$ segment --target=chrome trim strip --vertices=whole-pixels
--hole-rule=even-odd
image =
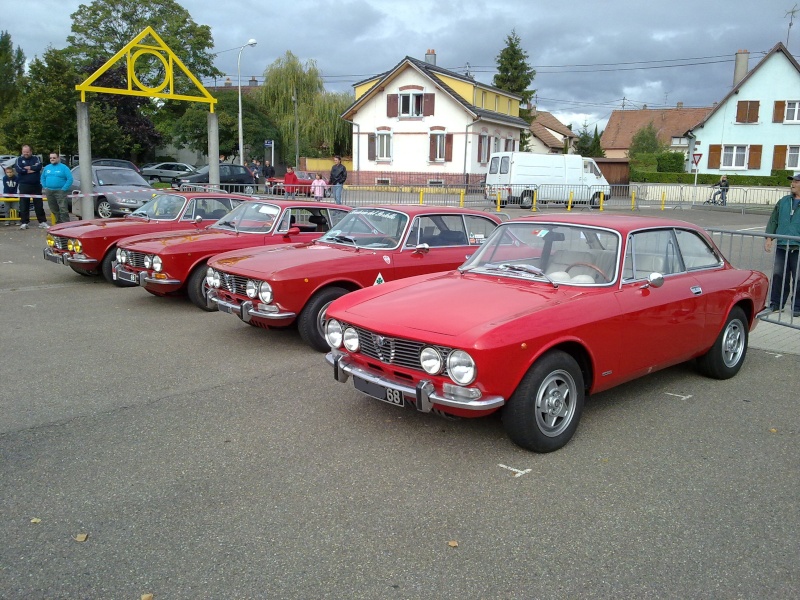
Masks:
[[[85,265],[99,264],[99,260],[88,258],[77,258],[73,255],[68,255],[64,254],[62,261],[66,261],[71,263],[75,263]]]
[[[326,354],[326,361],[334,367],[334,378],[340,382],[346,382],[350,375],[353,375],[377,385],[388,386],[416,399],[417,403],[417,410],[424,412],[430,412],[434,404],[469,410],[479,411],[498,408],[502,407],[506,402],[502,396],[487,396],[479,400],[461,400],[436,394],[433,384],[428,380],[422,380],[414,387],[402,382],[380,375],[375,374],[348,361],[346,356],[341,354],[337,351],[333,351]]]
[[[238,315],[244,322],[249,323],[253,316],[255,317],[267,320],[279,320],[296,317],[296,313],[290,312],[279,312],[275,313],[269,312],[264,312],[253,308],[254,305],[252,301],[244,301],[240,305],[226,301],[216,296],[216,292],[212,295],[211,290],[208,297],[210,301],[216,302],[217,306],[222,305],[231,310],[227,311]]]
[[[145,272],[140,272],[140,284],[143,285],[146,283],[166,285],[178,285],[182,284],[182,280],[172,279],[157,279],[147,276]]]

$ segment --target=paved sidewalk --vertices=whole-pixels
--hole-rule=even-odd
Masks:
[[[800,355],[800,330],[793,327],[800,327],[800,318],[793,318],[791,312],[784,311],[783,313],[774,313],[769,316],[770,321],[759,320],[755,330],[750,333],[749,347],[768,351],[780,354],[787,354]]]

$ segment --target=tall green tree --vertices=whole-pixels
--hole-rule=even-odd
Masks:
[[[530,88],[536,73],[528,62],[529,54],[522,48],[521,40],[514,29],[506,38],[506,45],[496,58],[498,72],[493,79],[494,86],[505,91],[521,96],[526,107],[520,109],[520,117],[531,123],[531,111],[530,104],[536,92]],[[526,150],[530,136],[528,132],[523,132],[521,139],[521,149]]]
[[[641,128],[633,135],[631,144],[628,150],[628,155],[631,159],[635,159],[642,154],[655,154],[664,150],[666,146],[658,140],[657,130],[652,121],[645,126]]]
[[[601,146],[601,137],[602,133],[599,133],[596,124],[592,139],[587,156],[595,158],[600,158],[605,157],[605,153]]]
[[[11,35],[6,31],[1,31],[0,36],[0,113],[4,113],[13,106],[19,94],[20,87],[23,83],[25,56],[19,45],[14,50]]]
[[[326,94],[319,70],[312,59],[304,64],[288,50],[284,55],[268,66],[264,74],[265,80],[261,92],[261,99],[264,109],[277,132],[277,154],[284,163],[293,164],[295,153],[295,120],[299,124],[299,155],[304,156],[319,156],[335,154],[349,154],[351,145],[351,126],[339,118],[352,101],[352,94]],[[295,102],[292,98],[296,98],[297,115],[295,119]]]
[[[584,122],[580,130],[578,131],[578,135],[575,146],[575,153],[581,156],[591,156],[590,152],[592,147],[593,137],[588,128],[588,123]]]

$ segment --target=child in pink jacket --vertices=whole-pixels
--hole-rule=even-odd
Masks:
[[[320,174],[316,174],[316,178],[311,185],[311,190],[312,194],[317,201],[322,201],[324,197],[327,187],[327,183],[322,178]]]

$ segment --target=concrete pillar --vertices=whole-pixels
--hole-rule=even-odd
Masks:
[[[219,134],[218,117],[217,113],[209,112],[207,121],[208,127],[208,153],[209,175],[209,184],[220,186],[219,155]]]
[[[81,192],[83,196],[78,203],[80,210],[79,214],[83,220],[94,219],[94,200],[92,182],[92,162],[90,130],[88,103],[77,101],[77,126],[80,181]],[[77,207],[73,202],[73,213]]]

